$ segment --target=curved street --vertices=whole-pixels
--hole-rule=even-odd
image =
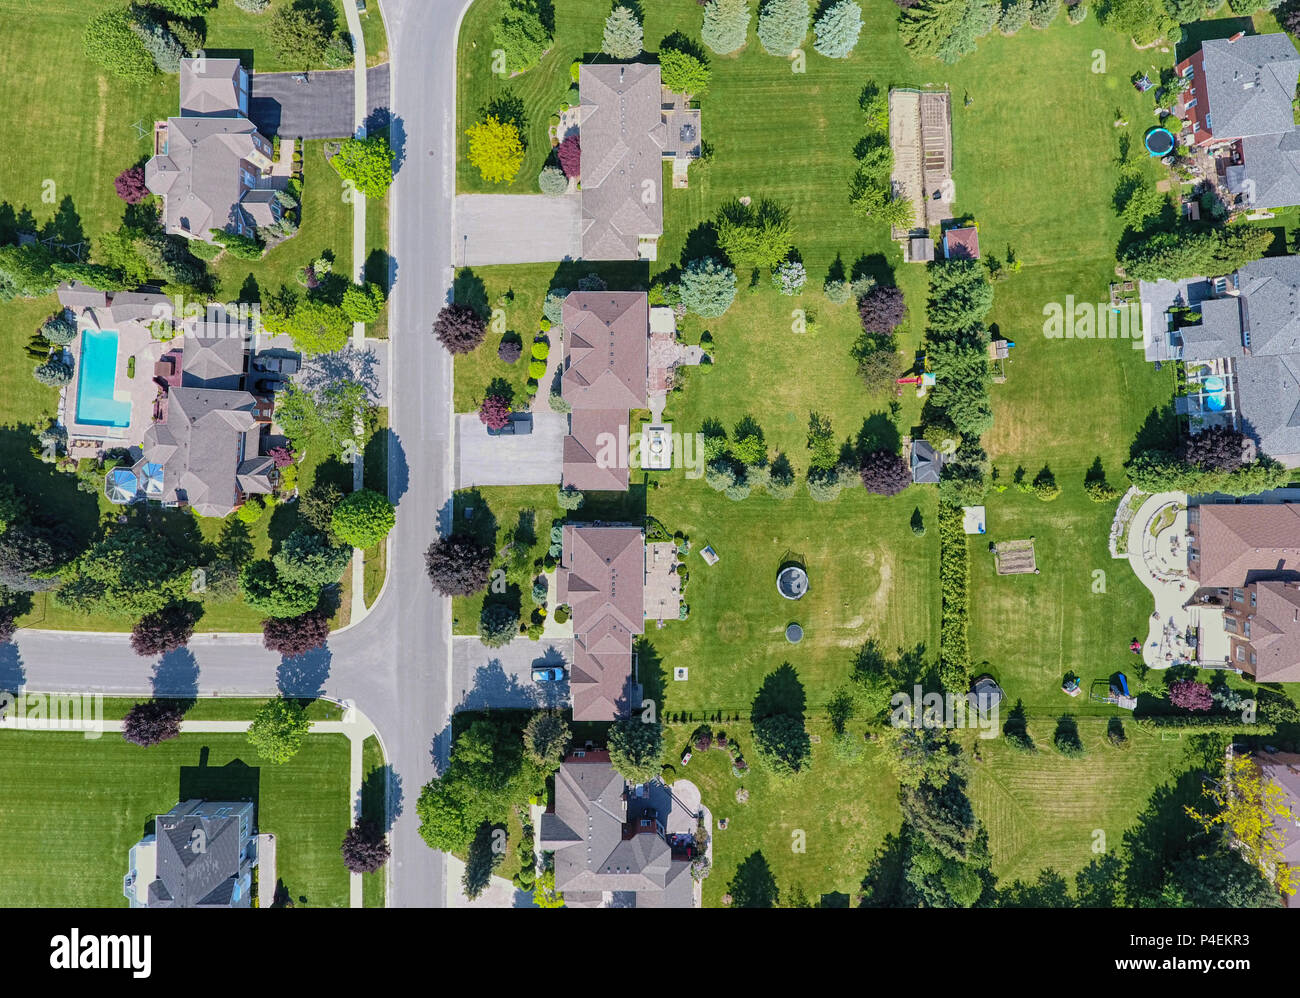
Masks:
[[[0,685],[22,684],[37,691],[97,691],[109,695],[147,695],[151,692],[210,695],[322,694],[355,703],[372,721],[382,741],[391,772],[390,807],[394,813],[389,905],[408,907],[443,905],[446,860],[420,840],[414,806],[421,786],[435,775],[449,748],[450,686],[450,604],[434,594],[424,573],[423,554],[449,509],[452,486],[452,369],[449,357],[428,331],[434,312],[445,302],[452,280],[450,241],[454,189],[455,55],[459,19],[470,0],[380,0],[387,27],[391,57],[393,142],[400,158],[390,200],[390,251],[394,268],[390,305],[391,369],[389,493],[398,504],[396,526],[389,538],[388,578],[381,595],[364,619],[332,636],[323,652],[288,662],[262,649],[260,634],[195,636],[188,648],[158,661],[135,656],[125,635],[19,631],[13,644],[0,648]]]

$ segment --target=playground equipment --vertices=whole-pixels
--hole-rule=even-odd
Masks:
[[[1127,682],[1126,676],[1121,672],[1115,674],[1109,682],[1099,680],[1093,684],[1094,688],[1089,695],[1091,701],[1112,704],[1123,709],[1132,710],[1137,707],[1137,699],[1131,695]],[[1103,688],[1101,692],[1095,689],[1099,686]]]
[[[1168,155],[1174,150],[1176,143],[1175,137],[1171,131],[1158,125],[1149,130],[1144,137],[1144,143],[1151,157],[1158,158]]]
[[[1072,697],[1076,697],[1080,695],[1081,691],[1080,678],[1071,672],[1066,674],[1061,688],[1063,692]]]

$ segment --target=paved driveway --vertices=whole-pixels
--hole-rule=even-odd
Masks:
[[[533,641],[522,637],[501,648],[488,648],[476,637],[453,637],[452,666],[452,702],[455,711],[497,708],[529,708],[543,706],[567,707],[571,700],[568,680],[538,684],[531,680],[531,668],[562,665],[567,669],[572,661],[572,639]]]
[[[533,412],[533,431],[525,435],[490,436],[476,413],[457,415],[457,489],[476,486],[560,484],[563,461],[563,441],[568,425],[567,416],[547,410]]]
[[[551,197],[544,195],[496,195],[475,194],[457,196],[455,200],[455,232],[452,257],[458,266],[552,262],[578,258],[581,254],[581,206],[578,194]]]
[[[253,73],[248,115],[263,134],[312,139],[340,138],[354,135],[354,70],[310,71],[307,83],[295,83],[293,73]],[[388,111],[391,106],[389,67],[385,64],[367,69],[368,124],[372,129],[387,123]]]

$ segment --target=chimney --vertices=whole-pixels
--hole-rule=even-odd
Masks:
[[[1234,43],[1240,39],[1244,36],[1244,32],[1240,31],[1235,33],[1228,38],[1228,43],[1230,44]]]

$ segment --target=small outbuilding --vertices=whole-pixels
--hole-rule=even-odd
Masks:
[[[943,233],[943,243],[945,259],[969,259],[974,260],[980,258],[978,231],[975,226],[960,228],[950,229]]]
[[[987,715],[999,705],[1004,698],[1004,693],[1000,687],[991,675],[986,674],[979,677],[972,686],[971,693],[974,706],[981,715]]]

